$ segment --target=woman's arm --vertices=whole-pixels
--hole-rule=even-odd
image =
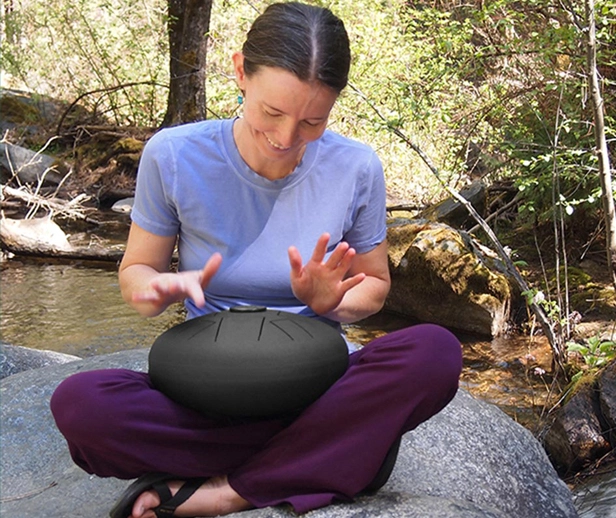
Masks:
[[[177,236],[159,236],[151,233],[132,222],[125,253],[119,269],[119,277],[121,292],[124,300],[142,315],[147,317],[159,315],[172,303],[181,301],[188,297],[192,299],[198,307],[204,306],[205,300],[203,290],[217,270],[222,259],[219,254],[214,254],[207,262],[202,270],[171,273],[169,269]]]

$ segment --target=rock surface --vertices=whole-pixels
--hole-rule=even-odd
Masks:
[[[554,412],[554,416],[544,438],[544,446],[557,470],[564,476],[580,471],[610,453],[614,454],[616,447],[616,361],[612,361],[593,379],[580,383],[571,397]]]
[[[307,513],[312,518],[410,517],[425,518],[547,518],[552,517],[567,518],[577,516],[569,490],[556,474],[541,446],[528,431],[509,418],[495,406],[481,402],[461,390],[451,404],[441,413],[404,436],[397,464],[389,481],[376,495],[359,497],[354,503],[339,504]],[[48,406],[51,394],[60,381],[71,374],[83,370],[120,367],[144,370],[147,364],[147,350],[132,350],[19,373],[0,381],[0,396],[3,400],[1,422],[1,500],[3,515],[24,518],[101,518],[106,516],[115,499],[127,485],[126,481],[89,476],[72,463],[63,439],[55,427]],[[274,509],[253,510],[231,515],[249,518],[290,517],[295,515],[285,506]]]
[[[57,364],[61,364],[82,359],[77,356],[60,353],[54,351],[42,350],[38,350],[25,347],[11,345],[0,341],[0,379],[23,371],[47,366]]]
[[[421,321],[439,324],[455,329],[485,336],[497,336],[503,334],[509,327],[510,312],[515,294],[514,283],[504,272],[504,266],[484,248],[474,243],[470,237],[442,223],[432,223],[425,220],[396,219],[388,224],[389,264],[392,280],[392,286],[385,305],[386,309]]]
[[[58,185],[62,180],[66,167],[52,156],[40,153],[18,146],[8,143],[0,142],[0,178],[4,181],[11,180],[15,174],[22,183],[31,183],[36,184],[40,182],[45,185]]]
[[[444,223],[456,228],[469,228],[476,223],[462,203],[453,197],[449,197],[435,205],[431,206],[424,210],[419,214],[419,218],[426,219],[431,221]],[[480,180],[476,180],[465,188],[461,189],[459,193],[465,199],[472,204],[476,211],[482,216],[486,208],[487,190],[486,185]]]

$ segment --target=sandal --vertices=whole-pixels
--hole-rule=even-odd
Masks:
[[[361,494],[371,494],[375,493],[385,485],[389,479],[395,465],[401,444],[401,436],[391,446],[384,460],[378,473],[369,485],[362,490]]]
[[[159,495],[161,504],[152,510],[158,518],[170,517],[174,516],[174,510],[191,497],[195,492],[208,478],[189,478],[173,497],[171,492],[165,482],[169,480],[175,480],[180,477],[162,473],[152,473],[141,476],[136,480],[127,488],[111,510],[109,514],[110,518],[128,518],[132,513],[132,508],[136,499],[144,492],[148,490],[153,490]]]

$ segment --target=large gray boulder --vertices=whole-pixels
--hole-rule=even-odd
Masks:
[[[404,437],[396,466],[388,483],[375,496],[361,496],[353,503],[339,504],[307,513],[310,518],[410,517],[423,518],[568,518],[577,516],[569,490],[556,474],[542,448],[530,433],[494,406],[477,400],[462,390],[445,410]],[[65,442],[55,427],[48,406],[51,394],[60,381],[69,375],[82,370],[123,367],[144,371],[147,363],[147,350],[132,350],[19,373],[0,381],[1,413],[1,481],[2,515],[23,518],[103,518],[119,494],[127,485],[126,481],[89,476],[74,465],[68,454]],[[248,518],[290,517],[295,516],[286,506],[274,509],[251,510],[233,515]]]
[[[77,356],[57,352],[49,350],[41,350],[8,344],[4,342],[0,341],[0,379],[24,371],[56,364],[60,364],[81,359]]]

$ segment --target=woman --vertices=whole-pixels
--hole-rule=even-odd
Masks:
[[[119,274],[123,298],[144,316],[158,315],[174,302],[185,300],[189,318],[241,304],[259,305],[315,317],[336,326],[379,312],[389,289],[385,219],[385,190],[381,164],[372,149],[326,130],[330,110],[347,82],[350,60],[349,41],[342,22],[327,9],[296,3],[273,4],[253,24],[241,52],[232,55],[236,79],[244,98],[242,119],[201,122],[163,130],[149,140],[141,160],[130,234]],[[451,333],[435,325],[419,325],[383,336],[350,355],[348,370],[327,392],[296,417],[253,420],[215,420],[178,405],[153,388],[147,374],[120,369],[79,373],[62,382],[50,402],[58,427],[66,437],[73,460],[90,474],[135,479],[112,510],[111,517],[151,518],[155,516],[213,516],[289,502],[299,514],[338,501],[348,501],[361,492],[382,485],[388,474],[377,476],[389,451],[394,451],[400,437],[444,408],[456,393],[461,366],[460,344]],[[177,274],[169,272],[169,264],[177,241],[180,260]]]

